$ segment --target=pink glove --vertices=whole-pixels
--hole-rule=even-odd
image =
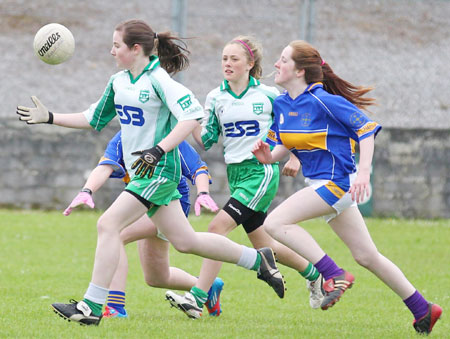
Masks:
[[[92,195],[86,192],[79,192],[77,196],[75,197],[71,203],[63,213],[64,216],[68,216],[72,212],[73,208],[83,204],[88,206],[93,209],[95,205],[93,200]]]
[[[199,217],[201,209],[202,206],[213,212],[218,212],[219,208],[215,202],[210,196],[208,193],[204,192],[200,192],[196,199],[194,207],[195,211],[195,215]]]

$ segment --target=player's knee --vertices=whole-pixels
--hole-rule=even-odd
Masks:
[[[213,221],[209,224],[208,228],[208,232],[212,233],[223,234],[224,234],[224,232],[223,228],[220,223],[217,223]]]
[[[97,224],[97,228],[99,236],[100,235],[108,233],[110,229],[108,226],[110,224],[106,221],[108,220],[102,216],[98,219]]]
[[[151,287],[159,288],[163,288],[167,286],[167,279],[164,278],[166,277],[160,276],[146,276],[145,279],[146,284]]]
[[[193,245],[190,241],[186,240],[179,240],[175,242],[172,242],[172,244],[177,251],[181,253],[185,253],[187,254],[192,253],[193,249]]]
[[[281,226],[272,218],[271,219],[269,215],[265,220],[263,226],[266,232],[272,237],[274,237],[279,230]]]
[[[97,228],[98,234],[101,238],[101,236],[106,236],[114,234],[119,234],[118,227],[113,221],[106,217],[102,216],[98,219],[97,224]]]
[[[376,251],[362,251],[360,252],[352,254],[354,258],[357,263],[362,266],[366,268],[371,268],[371,267],[378,259],[379,253]]]

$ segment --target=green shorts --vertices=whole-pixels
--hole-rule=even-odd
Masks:
[[[257,212],[267,212],[268,209],[277,192],[279,184],[279,169],[278,164],[264,164],[258,163],[252,160],[248,160],[237,164],[231,164],[227,166],[227,174],[231,197],[237,200],[250,209]]]
[[[173,200],[181,199],[181,195],[177,189],[178,183],[161,176],[148,178],[141,178],[138,176],[134,176],[126,187],[125,190],[130,192],[144,204],[149,208],[147,214],[151,218],[161,205],[168,205]]]

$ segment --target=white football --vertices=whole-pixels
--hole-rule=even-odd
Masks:
[[[70,30],[61,24],[55,23],[44,25],[36,34],[34,40],[34,50],[37,56],[43,61],[48,64],[55,65],[66,61],[73,55],[75,48],[75,40]]]

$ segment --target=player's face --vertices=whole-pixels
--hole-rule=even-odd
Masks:
[[[113,45],[110,53],[114,56],[118,67],[124,69],[130,69],[134,62],[135,56],[132,50],[128,48],[128,47],[123,41],[122,37],[123,33],[118,31],[114,31],[113,38]]]
[[[275,83],[283,87],[287,84],[291,82],[292,80],[297,78],[298,71],[295,67],[295,63],[291,56],[292,56],[292,46],[287,46],[282,52],[279,60],[275,63],[275,67],[277,71],[275,75]]]
[[[237,44],[232,43],[225,46],[223,50],[222,57],[222,69],[223,75],[225,79],[231,82],[236,82],[244,78],[248,80],[249,76],[249,72],[253,65],[249,62],[246,54],[242,47]]]

